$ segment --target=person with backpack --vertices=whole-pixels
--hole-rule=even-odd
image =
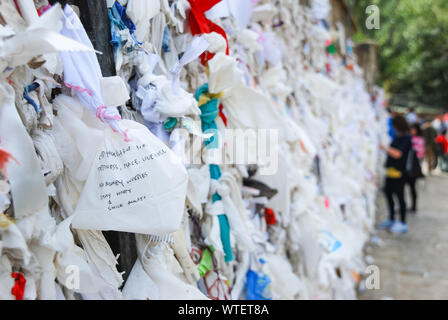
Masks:
[[[411,127],[411,133],[412,149],[408,155],[407,168],[407,183],[410,187],[412,203],[412,205],[409,211],[414,214],[417,212],[417,194],[416,183],[418,179],[423,177],[423,175],[421,167],[425,153],[425,141],[422,135],[422,131],[418,123],[414,123]]]
[[[398,115],[393,118],[392,123],[396,132],[396,136],[388,148],[381,146],[381,148],[387,152],[386,169],[386,181],[384,190],[387,200],[389,215],[388,219],[380,223],[379,228],[382,229],[388,229],[392,232],[397,233],[407,233],[406,215],[407,209],[404,194],[404,189],[407,178],[407,165],[409,152],[412,150],[412,141],[409,132],[409,126],[407,121],[402,115]],[[395,211],[394,197],[398,198],[400,213],[400,221],[394,221]]]

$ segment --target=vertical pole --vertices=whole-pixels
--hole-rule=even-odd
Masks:
[[[97,0],[93,1],[89,0],[71,0],[70,2],[78,6],[80,10],[80,18],[89,37],[93,44],[94,48],[103,53],[97,55],[103,76],[106,77],[115,75],[115,65],[112,46],[110,44],[111,37],[110,30],[110,25],[107,8],[106,0]]]
[[[106,0],[62,0],[64,1],[51,0],[51,4],[58,2],[62,5],[71,4],[78,6],[80,13],[80,19],[95,49],[103,53],[97,55],[103,76],[105,77],[115,75],[115,65],[112,46],[110,44],[111,35]],[[118,232],[112,231],[103,232],[103,233],[115,255],[120,254],[118,261],[118,268],[120,272],[124,271],[125,282],[137,258],[137,252],[135,235],[131,233]]]

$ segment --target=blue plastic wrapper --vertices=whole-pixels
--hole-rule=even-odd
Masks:
[[[270,288],[271,280],[266,274],[259,274],[251,270],[249,270],[246,275],[246,300],[272,300]]]

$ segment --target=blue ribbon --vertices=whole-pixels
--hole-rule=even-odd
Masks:
[[[128,28],[131,34],[132,34],[135,32],[136,28],[135,24],[132,21],[127,15],[126,13],[126,9],[122,6],[116,1],[113,8],[118,12],[120,18],[122,23]]]
[[[39,87],[39,84],[37,83],[33,83],[33,84],[26,86],[25,89],[23,96],[26,101],[33,106],[33,107],[38,115],[40,112],[42,108],[36,104],[34,100],[29,96],[29,93],[35,90]]]
[[[205,140],[204,143],[208,149],[213,149],[219,147],[218,134],[217,126],[215,120],[219,113],[218,105],[219,103],[218,99],[212,99],[200,107],[201,113],[201,125],[203,133],[209,133],[214,134],[210,138]],[[203,94],[208,93],[208,84],[205,84],[196,91],[195,97],[198,102],[200,97]]]
[[[164,30],[162,46],[162,50],[166,53],[169,53],[170,51],[169,45],[171,37],[171,34],[169,29],[167,25]]]
[[[135,43],[141,45],[142,43],[138,41],[135,37],[134,33],[136,29],[135,25],[130,18],[126,15],[126,8],[122,6],[116,1],[115,1],[114,5],[108,9],[108,14],[111,24],[111,36],[112,40],[110,42],[114,48],[114,52],[121,46],[123,41],[116,29],[120,30],[129,29],[131,36]]]
[[[219,103],[218,99],[212,99],[200,107],[201,113],[201,125],[203,133],[213,133],[212,137],[204,142],[207,148],[213,149],[219,147],[218,134],[217,126],[215,120],[219,113],[218,105]],[[226,214],[218,215],[220,227],[220,235],[225,255],[225,262],[231,262],[234,258],[231,247],[230,238],[230,226]],[[221,171],[219,165],[211,164],[209,168],[211,179],[219,180],[221,176]],[[196,91],[195,97],[198,102],[201,95],[208,93],[208,84],[205,84]],[[221,200],[221,196],[217,193],[212,195],[212,203]]]

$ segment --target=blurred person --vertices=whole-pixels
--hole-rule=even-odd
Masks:
[[[418,123],[415,123],[410,126],[411,139],[413,148],[416,151],[417,157],[421,163],[423,160],[425,152],[425,141],[423,135],[423,133],[421,127]]]
[[[448,153],[448,140],[446,136],[447,132],[447,129],[443,129],[440,134],[436,137],[435,142],[438,146],[437,150],[438,150],[437,154],[439,158],[439,166],[441,170],[441,171],[446,172],[448,171],[448,161],[447,157]]]
[[[437,137],[437,132],[435,128],[430,124],[432,123],[428,121],[422,126],[423,136],[425,140],[425,160],[427,164],[429,174],[430,172],[436,168],[438,163],[437,152],[437,146],[435,140]]]
[[[397,113],[393,112],[389,107],[387,110],[388,111],[390,116],[389,115],[388,122],[388,133],[390,137],[392,140],[394,139],[396,134],[395,131],[395,130],[392,124],[392,120],[396,114]]]
[[[410,212],[415,214],[417,211],[417,194],[416,183],[419,178],[423,177],[421,166],[424,158],[425,152],[425,142],[420,125],[418,123],[414,123],[411,127],[410,131],[411,135],[412,147],[416,155],[417,163],[412,163],[411,167],[406,169],[411,170],[408,172],[407,183],[410,187],[412,203],[411,207],[409,210]],[[413,161],[414,159],[410,160]]]
[[[411,125],[418,122],[419,120],[418,116],[415,112],[415,108],[409,108],[408,114],[406,115],[406,119],[410,125]]]
[[[438,132],[441,132],[443,129],[443,125],[441,119],[438,117],[436,117],[431,123],[432,127]]]
[[[400,115],[396,115],[392,121],[393,126],[396,132],[396,136],[389,148],[382,145],[380,147],[387,152],[386,169],[386,181],[384,190],[387,200],[389,215],[388,219],[380,223],[379,228],[382,229],[388,229],[392,232],[397,233],[407,233],[406,215],[407,209],[404,194],[404,189],[407,179],[406,164],[409,152],[412,148],[412,141],[409,132],[409,125],[405,118]],[[400,212],[400,221],[395,221],[394,218],[395,214],[394,195],[398,199]]]
[[[443,129],[448,129],[448,113],[443,113],[442,120],[442,125]]]

